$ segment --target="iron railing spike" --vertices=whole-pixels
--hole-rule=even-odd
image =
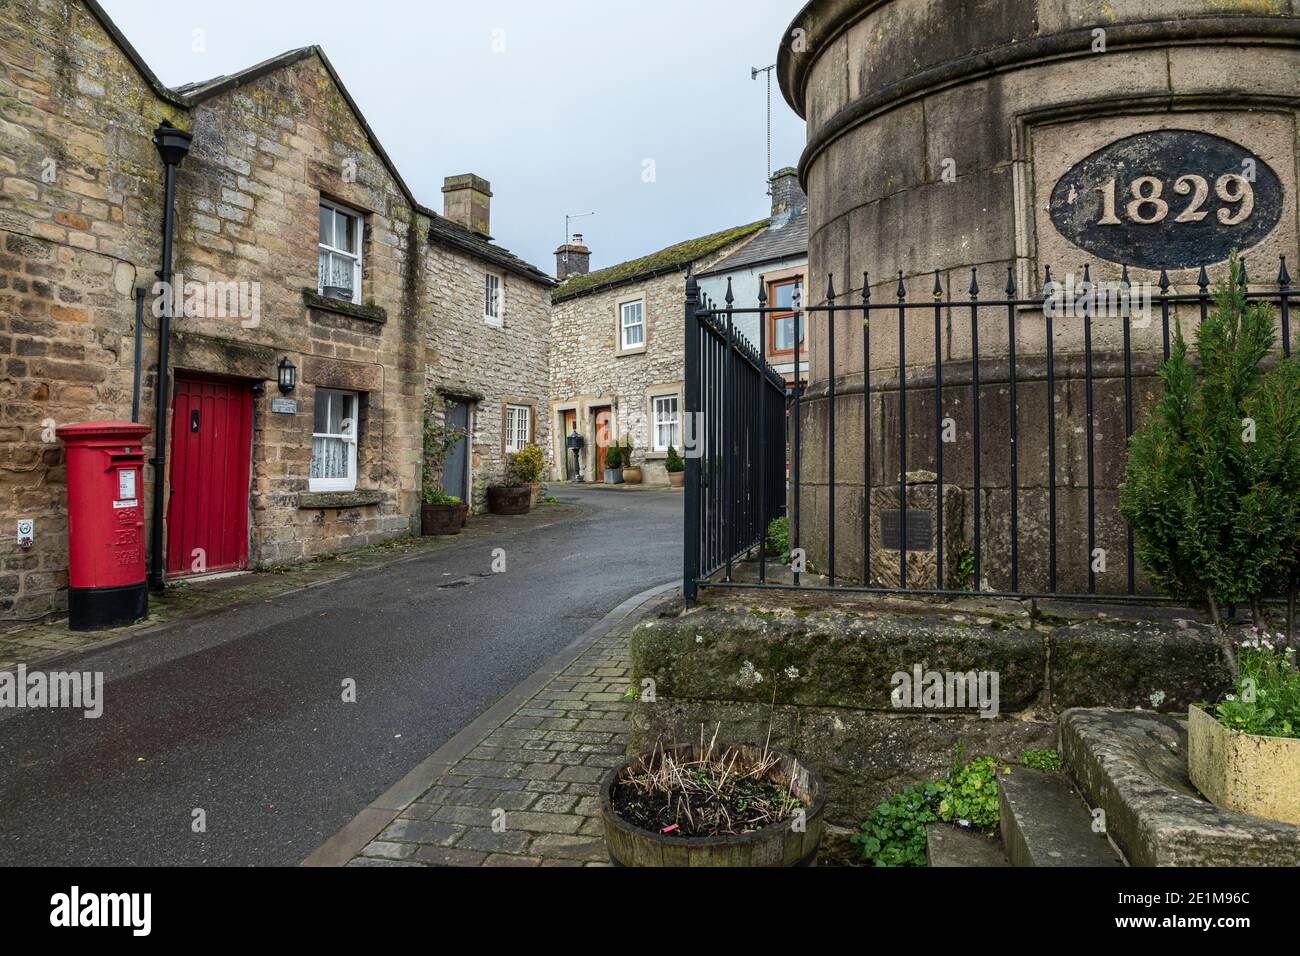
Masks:
[[[898,275],[897,294],[899,298],[904,298],[906,294],[905,284],[904,283],[902,270],[898,270]]]
[[[1013,298],[1016,291],[1016,285],[1012,266],[1008,265],[1007,270],[1008,276],[1006,288],[1005,290],[1009,298]]]
[[[1170,286],[1167,270],[1165,268],[1161,268],[1157,286],[1161,289],[1161,294],[1166,294]]]
[[[1200,267],[1197,284],[1203,295],[1208,288],[1209,284],[1208,274],[1204,265]]]
[[[977,282],[977,271],[976,267],[971,267],[971,282],[968,291],[972,298],[978,295],[979,289]]]
[[[1290,277],[1286,267],[1285,255],[1279,256],[1280,264],[1277,282],[1281,287],[1285,288],[1289,286],[1290,281]]]

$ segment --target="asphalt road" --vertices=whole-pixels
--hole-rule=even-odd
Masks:
[[[559,497],[576,502],[580,511],[527,530],[502,532],[337,583],[230,610],[50,665],[49,670],[104,671],[104,714],[98,720],[56,709],[0,711],[0,865],[294,865],[403,775],[623,599],[680,574],[681,493],[563,490]],[[506,573],[488,574],[496,547],[506,549]],[[357,703],[342,702],[344,679],[355,679]],[[204,810],[207,832],[193,832],[195,809]]]

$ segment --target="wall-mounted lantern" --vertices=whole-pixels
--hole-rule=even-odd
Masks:
[[[278,386],[281,393],[287,395],[295,389],[296,385],[296,367],[287,356],[282,359],[277,368],[278,374]]]

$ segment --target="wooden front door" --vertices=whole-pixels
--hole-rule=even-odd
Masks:
[[[603,470],[605,466],[605,455],[612,438],[612,432],[611,409],[607,406],[595,410],[593,416],[593,446],[594,451],[590,481],[603,481]]]
[[[172,411],[170,485],[166,524],[168,574],[184,574],[243,568],[247,566],[249,479],[252,424],[252,395],[249,384],[177,374]]]
[[[445,493],[456,497],[465,502],[470,501],[468,483],[470,412],[469,400],[460,398],[449,399],[451,406],[446,413],[446,427],[462,432],[462,437],[457,440],[449,450],[443,465],[443,489]]]

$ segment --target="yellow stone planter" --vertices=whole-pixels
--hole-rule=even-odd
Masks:
[[[1232,731],[1220,724],[1215,716],[1193,705],[1189,710],[1188,735],[1188,762],[1191,781],[1200,792],[1215,805],[1257,816],[1300,825],[1300,739],[1251,735]]]

